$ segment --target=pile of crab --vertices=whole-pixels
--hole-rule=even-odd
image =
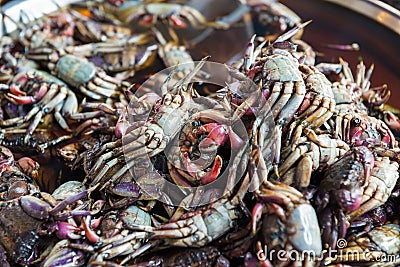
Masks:
[[[310,22],[303,23],[298,15],[279,2],[263,0],[233,1],[238,7],[231,14],[209,20],[194,5],[163,1],[109,1],[79,2],[33,21],[25,12],[19,20],[2,14],[4,25],[14,23],[18,31],[1,36],[0,83],[0,260],[2,266],[305,266],[400,266],[400,184],[399,175],[400,149],[398,145],[400,122],[395,109],[389,110],[385,104],[391,95],[387,86],[372,87],[373,64],[369,69],[361,60],[354,71],[342,57],[332,63],[320,62],[311,46],[300,39],[304,29]],[[242,17],[247,14],[255,31],[238,61],[215,63],[207,56],[195,62],[179,35],[181,29],[222,32],[243,25]],[[210,85],[217,77],[224,76],[219,85]]]

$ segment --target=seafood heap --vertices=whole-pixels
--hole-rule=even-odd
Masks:
[[[191,3],[167,1],[126,1],[103,0],[76,3],[36,20],[29,20],[29,14],[21,13],[21,20],[3,15],[3,21],[10,20],[19,30],[1,36],[0,147],[0,250],[2,266],[327,266],[400,266],[400,246],[399,113],[385,105],[391,95],[388,86],[372,87],[373,65],[368,68],[362,60],[352,67],[341,57],[335,62],[324,62],[301,37],[311,21],[303,22],[297,14],[279,2],[263,0],[231,1],[238,7],[230,14],[210,20]],[[219,34],[244,24],[254,25],[254,33],[239,60],[216,63],[209,56],[193,58],[181,36],[184,31],[213,31]],[[219,86],[211,86],[215,73],[225,73],[227,77]],[[242,20],[244,15],[250,15],[251,21]]]

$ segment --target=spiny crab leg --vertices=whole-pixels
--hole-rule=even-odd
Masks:
[[[19,116],[21,117],[17,117],[5,120],[0,120],[0,126],[5,127],[11,126],[17,124],[24,122],[24,116]]]

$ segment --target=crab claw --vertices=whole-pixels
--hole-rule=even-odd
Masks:
[[[208,132],[209,133],[207,137],[202,141],[199,143],[199,147],[204,148],[210,147],[213,146],[217,146],[217,147],[222,145],[227,141],[228,137],[228,133],[226,127],[217,123],[209,123],[200,127],[199,132],[202,133]]]
[[[363,127],[359,126],[357,126],[350,130],[350,140],[348,140],[352,142],[354,141],[357,145],[359,144],[357,144],[360,139],[361,136],[365,130]]]
[[[9,88],[11,93],[14,95],[19,96],[25,96],[26,94],[26,93],[20,90],[19,87],[14,84],[11,84]]]
[[[362,97],[369,105],[375,106],[379,106],[386,103],[389,100],[391,93],[386,84],[383,85],[379,87],[371,88],[367,91],[363,92]]]
[[[254,207],[253,206],[251,221],[252,230],[252,234],[256,234],[257,230],[257,225],[261,218],[263,213],[264,208],[264,204],[260,203],[256,203]]]
[[[18,96],[11,94],[7,94],[7,96],[11,98],[13,100],[19,104],[24,104],[22,105],[28,104],[32,104],[37,102],[37,101],[34,97],[30,96]]]
[[[35,161],[28,157],[22,157],[24,158],[20,158],[17,162],[20,167],[22,171],[22,172],[35,179],[36,178],[38,177],[38,171],[40,167],[40,165]]]
[[[85,231],[86,236],[89,241],[93,243],[99,242],[100,238],[91,228],[90,223],[90,216],[87,216],[82,218],[82,224]]]
[[[65,222],[59,222],[57,223],[57,227],[58,231],[56,233],[57,237],[61,239],[78,239],[82,237],[78,234],[75,234],[81,231],[81,229],[69,223]]]
[[[32,78],[32,74],[24,73],[23,72],[21,76],[17,78],[16,83],[20,86],[25,86],[30,78],[31,76]]]
[[[234,132],[232,128],[227,126],[216,123],[209,123],[204,125],[199,128],[199,133],[203,133],[208,132],[209,134],[204,140],[200,142],[199,147],[200,148],[214,147],[218,147],[222,145],[229,139],[232,149],[236,150],[240,148],[243,144],[243,140]]]
[[[361,203],[362,195],[362,190],[360,189],[347,190],[345,189],[340,189],[335,193],[335,197],[337,201],[337,202],[342,209],[348,211],[353,211],[359,208]]]
[[[177,16],[173,14],[170,16],[171,22],[172,20],[173,25],[179,28],[185,28],[187,27],[187,23],[185,23],[182,19]]]
[[[50,218],[49,217],[49,211],[51,210],[51,206],[46,202],[42,200],[32,196],[28,195],[20,197],[20,204],[22,208],[28,215],[32,217],[41,220]]]
[[[139,25],[143,26],[147,26],[152,23],[154,19],[152,15],[144,15],[142,19],[140,19],[139,24]],[[132,17],[135,18],[139,16],[137,16]]]
[[[372,173],[372,172],[374,165],[375,159],[373,153],[366,147],[356,147],[354,149],[364,166],[365,179],[367,182],[369,177]]]
[[[98,228],[100,224],[102,221],[102,217],[100,217],[96,219],[92,219],[90,222],[90,226],[93,230],[94,229]]]
[[[218,154],[215,158],[214,163],[210,170],[210,171],[202,173],[201,175],[197,174],[197,178],[200,178],[201,183],[204,185],[208,184],[216,180],[216,179],[219,175],[222,167],[223,162],[221,157]]]
[[[389,111],[384,111],[383,114],[383,119],[384,121],[396,136],[400,136],[400,120],[398,116],[397,116],[393,113]]]
[[[13,100],[19,104],[25,105],[26,104],[32,104],[36,103],[43,98],[46,94],[48,90],[48,85],[44,83],[39,87],[39,90],[32,96],[20,95],[16,95],[9,93],[6,95],[9,97]]]

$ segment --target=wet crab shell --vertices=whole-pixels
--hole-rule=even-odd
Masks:
[[[322,254],[322,244],[319,226],[316,213],[313,207],[309,204],[300,204],[293,209],[289,214],[285,221],[281,221],[276,214],[271,214],[264,217],[262,232],[265,243],[268,245],[268,250],[272,249],[279,250],[293,248],[301,252],[307,253],[318,256]]]
[[[382,250],[388,254],[393,255],[399,255],[400,253],[400,226],[396,224],[388,224],[380,227],[377,227],[368,233],[368,235],[373,242],[379,246]]]
[[[151,225],[151,221],[150,214],[141,209],[136,206],[132,205],[134,206],[129,206],[121,215],[121,220],[128,226],[134,225],[137,224],[142,225],[146,225],[150,226]]]
[[[61,201],[80,193],[87,189],[86,188],[81,182],[77,181],[69,181],[65,183],[64,183],[57,188],[53,191],[52,196],[57,200],[61,200]]]
[[[60,78],[73,86],[77,87],[90,81],[94,77],[96,72],[96,68],[94,64],[90,62],[82,60],[82,59],[77,57],[73,55],[66,55],[59,59],[56,65],[56,69]]]
[[[297,60],[289,54],[286,56],[278,54],[270,56],[269,60],[266,61],[264,68],[267,72],[267,78],[272,81],[278,81],[282,82],[293,81],[303,81],[300,73],[298,70],[299,64]]]

